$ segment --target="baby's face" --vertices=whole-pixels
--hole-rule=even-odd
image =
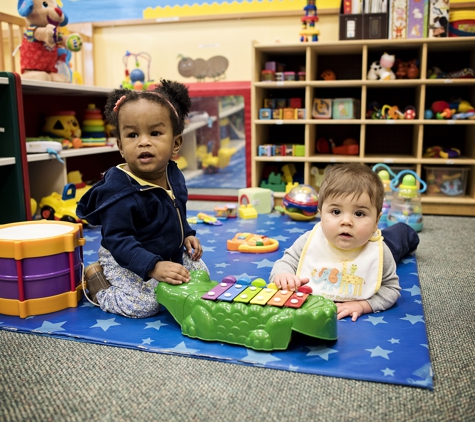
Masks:
[[[174,137],[169,109],[162,105],[147,99],[140,99],[137,101],[124,104],[119,111],[119,124],[120,138],[118,144],[121,152],[127,164],[128,170],[142,179],[156,183],[156,179],[162,179],[171,156],[177,153],[181,145],[181,137]]]
[[[377,229],[379,218],[376,208],[371,202],[368,195],[364,193],[357,200],[350,195],[345,197],[341,196],[326,199],[322,206],[321,213],[321,224],[323,232],[328,241],[335,246],[341,249],[347,250],[363,246]]]

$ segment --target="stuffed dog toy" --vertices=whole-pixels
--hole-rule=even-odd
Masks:
[[[63,73],[58,73],[57,62],[61,61],[61,57],[58,53],[58,49],[65,48],[70,51],[80,51],[82,44],[81,38],[76,34],[72,34],[66,37],[57,29],[61,26],[65,26],[68,21],[67,17],[59,6],[57,0],[18,0],[18,11],[21,16],[25,17],[27,25],[22,41],[20,53],[21,77],[25,79],[32,79],[45,81],[70,82],[70,78]]]

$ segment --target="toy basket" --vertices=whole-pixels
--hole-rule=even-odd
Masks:
[[[475,11],[462,11],[456,11],[450,12],[449,17],[449,37],[460,37],[475,36]]]

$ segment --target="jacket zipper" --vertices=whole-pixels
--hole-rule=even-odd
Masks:
[[[170,186],[171,196],[172,201],[177,213],[179,222],[180,223],[181,233],[181,243],[180,247],[183,247],[184,243],[184,230],[183,223],[178,204],[176,199],[174,195],[173,189],[168,179],[168,172],[166,173],[167,181],[168,185]]]

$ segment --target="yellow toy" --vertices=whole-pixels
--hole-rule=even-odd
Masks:
[[[218,152],[218,156],[213,156],[211,152],[208,152],[208,149],[206,145],[202,145],[197,148],[196,155],[198,160],[201,164],[201,168],[203,169],[205,174],[212,174],[217,173],[219,169],[222,169],[228,166],[232,156],[236,152],[236,148],[230,148],[226,147],[220,148]]]
[[[58,50],[62,48],[68,51],[78,52],[82,46],[82,40],[78,34],[72,34],[66,37],[63,33],[59,32],[58,28],[67,24],[68,20],[62,9],[58,6],[59,0],[18,0],[18,13],[26,19],[27,26],[22,41],[20,53],[21,77],[27,79],[42,80],[40,81],[70,82],[70,78],[63,73],[59,73],[56,64],[65,60],[60,55]]]
[[[257,218],[258,214],[256,210],[251,204],[246,204],[248,205],[240,205],[240,206],[238,210],[238,216],[243,219],[250,219]]]

